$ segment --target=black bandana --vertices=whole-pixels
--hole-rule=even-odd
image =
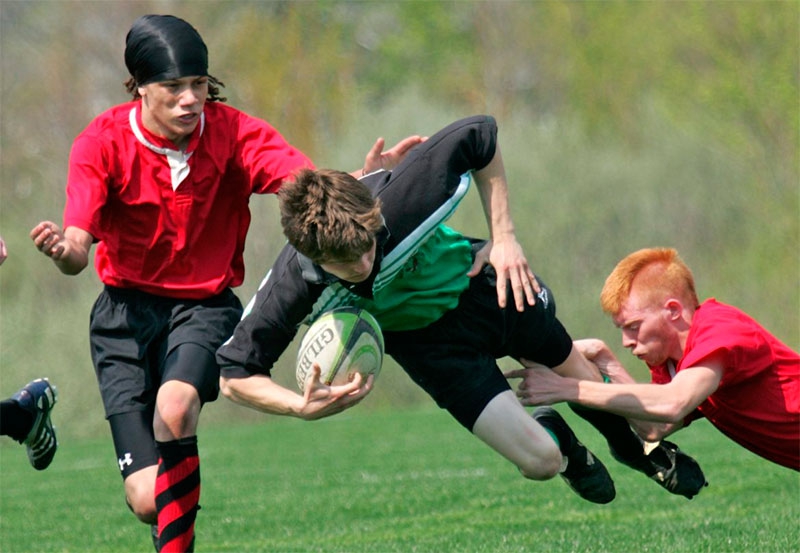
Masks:
[[[198,32],[187,22],[174,16],[164,15],[145,15],[136,20],[126,36],[125,64],[139,86],[154,82],[165,81],[190,76],[208,76],[208,53],[207,48]]]

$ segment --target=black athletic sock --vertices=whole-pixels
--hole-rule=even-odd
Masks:
[[[572,430],[556,411],[550,407],[540,407],[535,410],[532,417],[554,438],[562,454],[566,457],[572,452],[577,442],[577,438]]]
[[[34,415],[21,407],[17,401],[13,399],[7,399],[0,402],[0,435],[6,435],[20,443],[24,442],[31,430],[34,422]]]
[[[614,455],[625,464],[643,472],[649,476],[657,471],[647,459],[643,447],[643,442],[630,426],[624,417],[614,414],[589,408],[569,402],[569,407],[579,416],[588,422],[603,435]]]
[[[555,440],[563,457],[567,460],[566,467],[562,467],[562,475],[569,479],[584,474],[586,467],[588,450],[582,445],[573,431],[559,413],[550,406],[542,406],[533,411],[533,417]]]

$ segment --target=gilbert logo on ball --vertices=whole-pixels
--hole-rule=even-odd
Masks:
[[[310,325],[301,342],[296,363],[296,375],[298,387],[303,390],[315,362],[320,365],[321,371],[320,379],[326,385],[337,385],[347,383],[356,371],[365,376],[372,374],[377,375],[381,369],[384,353],[384,342],[380,327],[374,317],[363,309],[352,307],[342,307],[323,313]]]

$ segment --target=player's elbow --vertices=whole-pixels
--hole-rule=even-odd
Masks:
[[[231,379],[221,376],[219,380],[219,384],[220,392],[224,397],[230,400],[234,400],[235,396],[231,382]]]
[[[644,441],[651,442],[658,442],[665,438],[668,434],[664,425],[652,425],[646,428],[637,428],[637,433]]]
[[[595,359],[599,355],[609,349],[605,342],[603,340],[595,338],[584,338],[586,339],[574,340],[573,343],[577,350],[589,360]]]

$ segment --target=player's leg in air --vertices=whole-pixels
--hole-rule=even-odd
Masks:
[[[516,465],[524,476],[536,480],[546,480],[558,474],[582,498],[595,503],[606,504],[615,498],[615,489],[612,479],[604,466],[577,438],[564,419],[554,410],[531,417],[521,405],[512,391],[507,390],[494,397],[486,406],[478,417],[472,429],[474,434]]]
[[[386,350],[423,389],[464,427],[517,466],[523,475],[533,480],[546,480],[560,474],[573,490],[586,500],[598,503],[609,503],[615,496],[614,484],[603,464],[582,445],[565,421],[555,412],[546,417],[534,419],[519,402],[496,362],[496,358],[512,355],[508,348],[513,333],[526,323],[514,309],[500,309],[497,304],[496,289],[492,280],[473,277],[469,293],[462,294],[458,306],[434,323],[422,329],[402,332],[384,332]],[[571,346],[571,338],[565,336],[566,352]],[[537,347],[536,339],[525,342]]]
[[[57,450],[57,440],[54,426],[51,421],[50,414],[57,401],[57,392],[56,387],[50,384],[48,378],[40,378],[30,382],[11,397],[0,402],[0,434],[8,436],[20,443],[25,444],[30,464],[37,470],[45,470],[51,463]]]
[[[699,464],[692,458],[684,453],[672,442],[662,441],[655,444],[645,444],[633,430],[625,419],[618,415],[591,409],[575,404],[569,403],[570,408],[597,429],[607,440],[611,454],[618,461],[633,469],[643,473],[671,493],[684,496],[690,499],[699,493],[707,484]],[[586,380],[602,381],[602,376],[596,366],[588,360],[573,346],[567,359],[552,369],[560,375]],[[541,407],[534,412],[540,412],[551,408]]]
[[[516,465],[524,477],[534,480],[548,480],[559,474],[576,493],[584,499],[596,503],[608,503],[615,498],[614,484],[605,467],[577,438],[565,421],[557,413],[535,420],[521,404],[496,364],[494,357],[461,341],[454,344],[447,344],[436,341],[448,325],[438,326],[438,322],[421,333],[402,333],[403,344],[392,355],[411,377],[463,426],[501,455]],[[394,350],[395,334],[384,332],[388,352]]]

